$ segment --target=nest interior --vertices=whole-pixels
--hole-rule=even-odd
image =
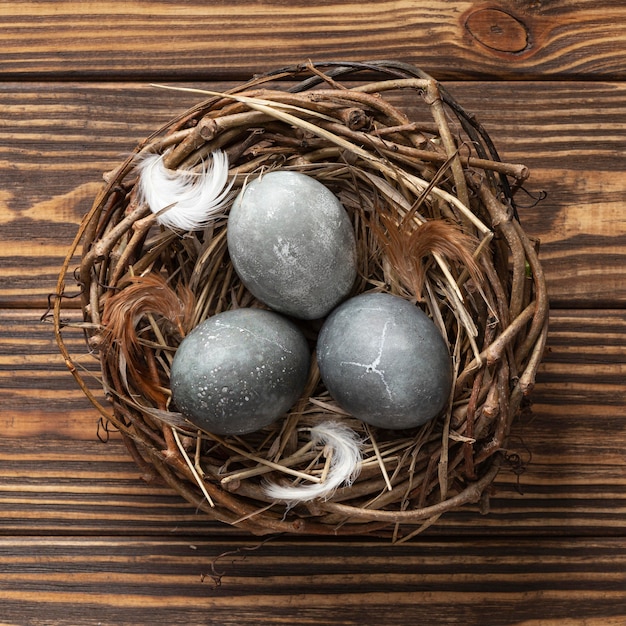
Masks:
[[[378,535],[404,541],[436,522],[443,513],[482,499],[501,466],[512,422],[532,389],[546,338],[548,302],[536,243],[524,233],[516,213],[514,196],[529,174],[526,166],[502,162],[485,129],[436,81],[417,68],[398,62],[304,64],[263,74],[225,94],[199,91],[203,100],[148,137],[122,165],[105,176],[105,184],[82,223],[59,277],[54,316],[57,342],[77,382],[106,420],[120,431],[133,457],[148,475],[158,476],[212,518],[256,534],[283,533]],[[178,232],[161,226],[137,193],[137,162],[145,154],[162,153],[168,169],[197,171],[218,148],[228,154],[234,193],[251,178],[276,169],[296,170],[315,177],[335,193],[349,213],[357,239],[359,271],[353,294],[376,290],[399,295],[424,309],[448,341],[454,368],[453,393],[445,412],[423,426],[409,431],[388,431],[368,427],[344,412],[324,390],[314,358],[306,390],[287,415],[261,431],[242,436],[217,436],[194,428],[172,406],[168,379],[173,356],[183,337],[202,320],[227,309],[261,305],[240,282],[230,262],[226,243],[227,215],[195,232]],[[290,507],[268,499],[262,487],[268,477],[284,481],[320,480],[328,460],[324,450],[310,446],[309,427],[329,419],[345,422],[363,438],[363,459],[358,479],[326,498]],[[100,383],[108,402],[101,402],[64,340],[70,332],[85,334],[89,352],[98,358]],[[72,276],[82,302],[83,322],[70,324],[62,316],[70,267],[79,252],[81,261]],[[319,321],[301,324],[314,350]]]

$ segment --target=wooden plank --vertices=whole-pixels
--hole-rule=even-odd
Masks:
[[[626,621],[626,542],[622,539],[544,541],[539,551],[535,539],[515,540],[434,541],[397,547],[371,542],[286,542],[278,538],[262,545],[257,541],[191,541],[184,539],[47,539],[27,537],[0,539],[0,601],[3,607],[2,623],[31,625],[162,624],[311,624],[340,625],[428,623],[432,625],[481,624],[618,626]]]
[[[517,420],[507,451],[510,461],[501,471],[493,489],[490,514],[482,517],[473,506],[445,517],[428,532],[428,536],[514,536],[538,534],[560,536],[623,536],[626,511],[626,463],[623,453],[626,443],[626,386],[623,367],[626,360],[626,310],[612,311],[553,311],[547,351],[533,395],[533,413]],[[196,510],[163,486],[143,483],[141,473],[114,432],[106,445],[98,441],[98,415],[76,387],[57,352],[50,326],[38,323],[30,310],[0,312],[0,534],[97,534],[105,531],[115,535],[130,534],[181,533],[198,536],[231,533],[230,529],[207,522]],[[67,339],[69,348],[79,354],[86,351],[80,336]]]
[[[146,483],[122,444],[115,437],[109,442],[49,439],[4,439],[0,444],[0,536],[75,536],[186,536],[198,538],[234,536],[251,539],[246,533],[210,520],[167,487],[157,482]],[[505,466],[494,485],[489,513],[482,516],[474,506],[447,514],[423,534],[423,538],[478,537],[616,537],[623,536],[626,511],[626,472],[623,465],[607,462],[594,465],[589,457],[579,463],[565,458],[558,445],[562,445],[553,434],[545,441],[555,447],[549,461],[534,460],[531,440],[520,453],[526,469],[519,478]],[[611,447],[609,443],[593,442],[589,445],[601,453]],[[617,445],[625,445],[622,437],[617,439]]]
[[[541,241],[541,261],[547,276],[551,307],[622,307],[626,301],[626,276],[623,256],[626,251],[626,223],[623,218],[626,208],[621,175],[626,171],[626,125],[620,112],[626,91],[624,84],[578,83],[511,84],[507,83],[472,85],[454,83],[448,87],[465,109],[473,112],[489,132],[504,160],[527,164],[532,174],[524,187],[530,195],[519,194],[516,198],[523,227]],[[548,196],[537,204],[536,199],[544,191]]]
[[[144,85],[123,84],[112,87],[95,84],[41,84],[25,85],[8,83],[0,85],[3,114],[0,124],[0,219],[1,228],[0,265],[3,275],[0,285],[0,305],[45,307],[47,298],[55,289],[58,272],[82,217],[88,210],[102,182],[102,175],[124,160],[136,144],[174,116],[198,101],[198,96],[168,92]]]
[[[0,444],[2,464],[2,486],[0,490],[0,534],[7,536],[29,535],[46,536],[79,536],[83,535],[138,536],[201,536],[210,532],[229,534],[229,527],[216,528],[175,493],[158,483],[147,483],[141,479],[141,473],[120,441],[113,437],[110,442],[65,440],[44,438],[9,440]]]
[[[248,77],[255,73],[313,59],[359,60],[396,58],[428,67],[438,78],[512,78],[563,77],[622,79],[626,65],[625,37],[626,7],[617,0],[609,2],[583,1],[476,3],[466,0],[453,3],[441,0],[303,2],[258,2],[246,0],[200,3],[181,0],[153,3],[113,0],[106,1],[37,3],[5,0],[0,5],[0,69],[5,77],[30,80],[55,77],[110,80],[172,77],[193,80]]]
[[[622,115],[626,105],[626,83],[502,83],[451,83],[446,86],[467,110],[475,113],[494,138],[504,160],[526,163],[532,171],[526,188],[531,195],[519,194],[520,211],[525,229],[542,240],[541,252],[553,307],[621,307],[626,301],[626,268],[622,260],[626,250],[625,202],[621,175],[626,169],[626,124]],[[45,307],[46,298],[55,288],[57,272],[82,216],[88,209],[104,174],[122,161],[139,141],[200,99],[195,95],[160,90],[147,85],[75,83],[33,84],[0,83],[0,107],[4,112],[0,128],[0,263],[4,274],[0,286],[0,307]],[[548,197],[534,207],[533,195],[546,191]],[[216,82],[211,88],[221,89],[228,85]]]
[[[302,2],[241,0],[198,3],[190,0],[33,2],[0,0],[0,589],[0,625],[218,624],[514,624],[518,626],[617,626],[626,623],[626,428],[626,288],[623,174],[626,170],[626,47],[626,5],[619,0],[552,0],[548,2],[484,2],[433,0]],[[548,348],[533,396],[533,413],[518,420],[507,447],[507,462],[492,488],[490,514],[482,517],[475,506],[448,515],[424,534],[399,547],[377,540],[276,537],[266,541],[211,522],[164,485],[146,481],[116,434],[104,431],[96,412],[76,386],[54,345],[51,325],[39,322],[69,244],[102,179],[140,140],[199,98],[149,87],[150,81],[222,88],[257,73],[308,59],[395,58],[415,63],[448,82],[450,91],[487,126],[505,160],[525,162],[533,172],[519,207],[525,229],[539,238],[553,306]],[[66,340],[80,367],[97,376],[97,365],[78,332]],[[534,196],[545,190],[549,197],[535,206]]]
[[[0,311],[0,431],[3,436],[45,439],[49,437],[93,440],[97,433],[99,416],[69,374],[54,340],[52,323],[41,323],[38,312],[30,310],[18,311]],[[79,368],[96,373],[99,369],[98,362],[88,354],[83,338],[79,333],[68,341],[68,347],[78,356],[76,363]],[[99,382],[93,381],[93,388],[99,388]],[[90,375],[86,374],[88,384]]]

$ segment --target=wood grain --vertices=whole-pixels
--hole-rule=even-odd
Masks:
[[[145,482],[115,432],[108,435],[98,423],[99,415],[80,392],[58,354],[49,324],[40,324],[31,310],[0,312],[0,497],[0,535],[100,534],[131,535],[232,533],[231,529],[210,523],[164,486]],[[626,461],[622,452],[626,446],[626,380],[623,373],[626,360],[626,311],[553,311],[547,351],[532,399],[532,414],[519,418],[507,448],[508,459],[493,488],[490,514],[482,517],[474,506],[444,517],[426,536],[516,536],[537,534],[560,536],[622,536],[626,511]],[[79,333],[67,337],[69,350],[85,355],[86,349]],[[79,361],[94,370],[94,359]],[[106,445],[97,438],[111,438]]]
[[[303,2],[237,0],[236,4],[219,0],[208,3],[116,1],[67,2],[41,3],[6,1],[0,2],[0,68],[5,78],[36,80],[60,76],[71,79],[136,80],[171,78],[194,80],[249,77],[254,73],[309,60],[399,59],[427,67],[440,79],[500,78],[533,79],[539,77],[623,80],[626,63],[625,37],[626,7],[620,2],[575,1],[527,2],[522,0],[482,2],[434,0]]]
[[[505,160],[524,163],[531,169],[531,177],[518,199],[524,228],[542,241],[541,253],[553,307],[622,306],[626,301],[626,268],[622,257],[626,253],[625,198],[621,174],[626,170],[626,124],[622,113],[626,106],[626,87],[620,83],[490,83],[450,83],[446,86],[467,110],[473,112],[488,130]],[[0,264],[4,270],[0,288],[0,306],[45,306],[46,297],[55,290],[57,273],[83,214],[87,211],[104,174],[120,163],[135,145],[172,118],[199,100],[199,96],[162,90],[143,84],[52,83],[31,85],[0,83],[0,106],[4,112],[0,127],[0,172],[4,182],[0,192]],[[534,206],[534,197],[545,190],[547,198]],[[210,88],[223,89],[232,83],[215,83]],[[407,95],[407,111],[413,110]]]
[[[620,0],[404,0],[311,2],[275,0],[56,1],[0,0],[0,624],[14,626],[268,624],[389,625],[620,626],[626,623],[626,285],[626,199],[624,177],[626,170],[626,4]],[[492,489],[489,516],[471,507],[451,514],[407,545],[393,546],[387,542],[276,537],[266,543],[207,520],[164,485],[146,482],[117,435],[103,430],[99,416],[73,382],[54,344],[51,324],[40,322],[65,252],[105,173],[116,165],[146,136],[199,98],[149,87],[150,82],[222,88],[261,72],[308,60],[389,58],[414,63],[445,82],[457,100],[486,126],[505,160],[528,164],[532,175],[518,201],[525,230],[541,239],[541,258],[548,277],[552,307],[548,349],[538,375],[531,414],[518,419],[506,450],[508,460]],[[85,371],[97,374],[97,364],[78,333],[66,340]],[[537,205],[534,198],[544,190],[549,196]]]
[[[626,619],[623,601],[626,578],[626,544],[623,539],[582,540],[575,547],[567,540],[544,541],[540,555],[532,538],[513,542],[494,539],[435,541],[415,546],[394,547],[375,543],[300,542],[296,545],[278,539],[261,545],[258,541],[150,540],[17,538],[0,540],[0,601],[3,607],[3,623],[73,625],[182,623],[191,625],[300,624],[348,625],[429,623],[435,626],[455,624],[493,624],[514,626],[581,624],[580,615],[589,615],[584,624],[594,626],[616,626]]]

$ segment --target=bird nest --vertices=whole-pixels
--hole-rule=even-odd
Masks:
[[[502,162],[483,127],[454,100],[443,86],[419,69],[398,62],[305,64],[265,74],[224,93],[196,90],[203,101],[181,114],[137,146],[133,154],[105,178],[105,184],[82,223],[61,272],[53,318],[60,349],[77,382],[108,424],[119,430],[132,455],[150,476],[159,477],[210,518],[255,534],[284,533],[387,536],[401,542],[427,528],[447,512],[483,498],[504,460],[510,427],[532,389],[547,334],[547,295],[536,243],[524,234],[513,197],[528,175],[527,167]],[[202,321],[228,309],[262,306],[241,282],[230,261],[227,244],[228,211],[190,232],[163,226],[138,193],[138,164],[147,154],[160,154],[169,171],[201,171],[216,149],[228,155],[231,198],[248,180],[276,169],[301,171],[323,183],[340,199],[352,221],[357,244],[358,274],[352,293],[389,292],[422,307],[448,341],[453,368],[453,390],[444,412],[420,427],[403,431],[374,428],[349,415],[327,393],[313,357],[306,389],[288,413],[269,426],[247,435],[217,435],[194,427],[172,404],[169,380],[172,359],[183,337]],[[362,455],[357,479],[320,498],[288,505],[267,496],[266,481],[299,483],[323,482],[333,459],[328,447],[311,440],[311,428],[327,421],[343,423],[359,435]],[[91,375],[65,340],[69,333],[85,333],[89,353],[98,356],[100,381],[107,403],[89,382]],[[80,260],[71,280],[81,300],[83,320],[73,324],[62,317],[69,269],[79,252]],[[298,321],[314,351],[320,323]]]

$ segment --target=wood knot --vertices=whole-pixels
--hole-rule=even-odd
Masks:
[[[530,32],[527,26],[518,18],[498,8],[483,8],[470,13],[467,17],[464,24],[467,31],[474,39],[487,48],[497,52],[509,54],[518,54],[527,50],[531,44]]]
[[[351,130],[360,130],[368,128],[371,126],[371,120],[362,109],[356,107],[343,110],[341,116],[347,127]]]
[[[102,334],[98,333],[89,337],[88,341],[88,345],[90,349],[96,351],[100,351],[101,348],[107,344],[105,339]]]

